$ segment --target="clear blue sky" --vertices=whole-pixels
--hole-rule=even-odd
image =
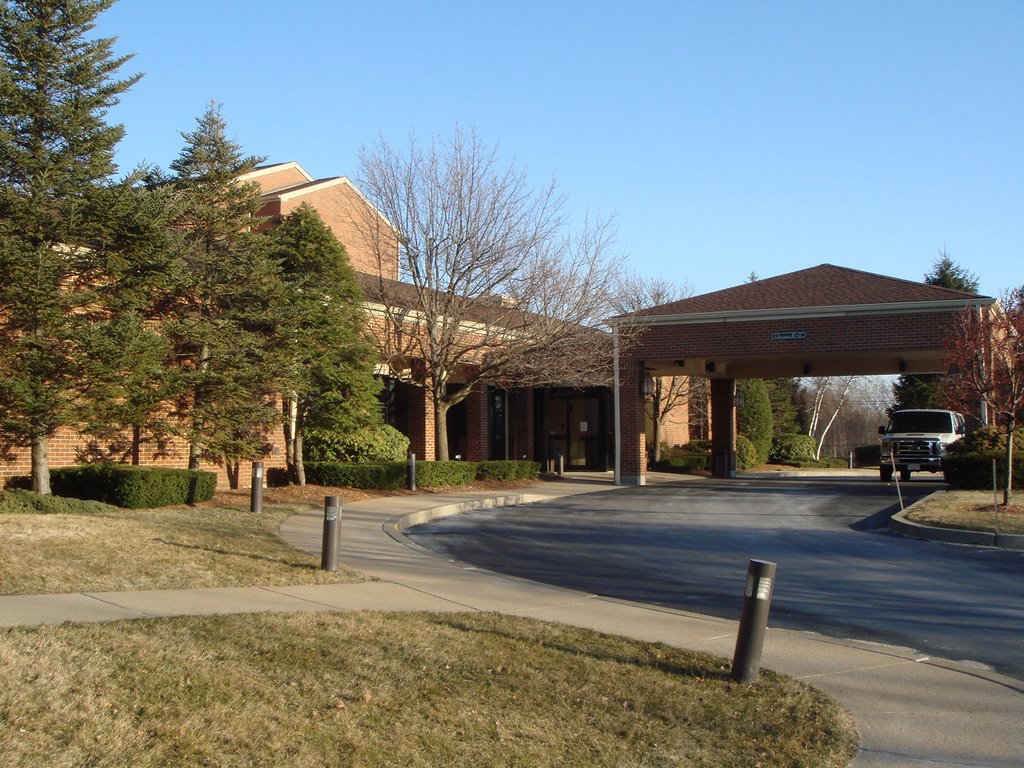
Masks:
[[[551,0],[354,3],[335,0],[123,0],[99,18],[98,33],[119,36],[118,51],[136,54],[124,71],[146,73],[109,116],[128,130],[118,155],[123,171],[144,160],[166,167],[183,146],[179,131],[190,130],[210,99],[221,102],[232,135],[251,154],[266,155],[269,162],[299,161],[315,177],[358,174],[358,149],[382,137],[401,146],[413,130],[423,139],[468,125],[526,168],[539,186],[554,176],[580,221],[586,211],[616,215],[621,247],[635,272],[660,274],[702,293],[742,283],[752,271],[764,278],[826,262],[919,281],[944,246],[956,261],[979,276],[983,294],[994,295],[1024,282],[1024,0],[924,1],[624,2]]]

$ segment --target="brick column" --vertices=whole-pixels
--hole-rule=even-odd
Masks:
[[[711,397],[712,476],[717,477],[737,477],[736,442],[735,379],[712,379],[710,383]]]
[[[409,403],[408,424],[410,444],[409,450],[416,454],[417,460],[432,461],[436,459],[436,436],[434,412],[432,398],[429,390],[424,387],[409,387]]]
[[[641,388],[644,369],[642,361],[622,359],[620,363],[620,396],[619,405],[621,450],[620,467],[620,481],[622,485],[644,485],[646,481],[646,447],[644,401]]]

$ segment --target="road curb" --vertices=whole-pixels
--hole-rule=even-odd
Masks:
[[[930,495],[891,517],[889,524],[889,531],[914,539],[977,546],[985,546],[1024,551],[1024,534],[1014,534],[958,529],[922,524],[906,519],[906,514],[932,496]]]

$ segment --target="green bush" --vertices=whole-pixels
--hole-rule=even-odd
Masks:
[[[814,461],[817,448],[814,438],[804,434],[781,434],[773,437],[768,459],[773,464],[795,464],[806,461]]]
[[[31,491],[20,489],[9,489],[4,492],[0,492],[0,514],[8,513],[65,514],[99,514],[116,512],[117,508],[111,505],[97,501],[49,495],[41,495]]]
[[[1006,478],[1006,466],[1005,455],[998,451],[967,453],[950,453],[942,459],[943,476],[946,481],[957,488],[974,489],[991,489],[993,485],[992,462],[996,461],[996,487],[1000,489],[1005,488]],[[1013,461],[1013,488],[1018,489],[1024,487],[1024,456],[1019,456],[1015,453]]]
[[[307,482],[318,485],[372,489],[395,490],[405,488],[407,480],[407,465],[404,461],[375,464],[362,464],[335,462],[307,462],[305,466]],[[451,461],[416,461],[416,480],[418,488],[469,485],[476,479],[478,466],[477,462]]]
[[[881,460],[879,443],[872,445],[868,445],[855,447],[854,452],[854,460],[855,466],[862,467],[879,465]]]
[[[499,461],[484,461],[478,463],[477,468],[476,478],[484,480],[514,481],[536,479],[540,472],[540,464],[534,461],[507,460]]]
[[[673,448],[672,451],[678,451],[689,454],[700,453],[710,453],[711,449],[711,440],[692,440],[687,443],[677,448]]]
[[[336,486],[367,489],[397,490],[406,487],[406,464],[395,462],[383,464],[358,464],[335,462],[305,462],[306,479],[308,483],[324,486]]]
[[[736,448],[737,468],[740,470],[746,470],[760,463],[757,449],[751,440],[742,435],[737,435],[736,440]]]
[[[707,470],[710,459],[710,455],[706,452],[692,453],[677,450],[672,452],[668,458],[659,462],[656,467],[659,471],[680,472],[690,472],[703,470]]]
[[[949,446],[949,454],[1005,454],[1006,446],[1006,433],[991,426],[983,426],[974,430],[956,442]],[[1024,449],[1024,427],[1014,430],[1014,450]]]
[[[407,456],[409,441],[402,433],[387,424],[373,427],[367,427],[350,432],[341,432],[325,430],[310,430],[304,435],[303,448],[304,459],[308,462],[335,462],[381,464],[392,462],[403,462]]]
[[[55,495],[81,499],[91,499],[126,508],[149,508],[205,501],[213,497],[216,489],[217,477],[215,473],[180,469],[149,467],[106,463],[57,468],[51,471],[51,488]]]

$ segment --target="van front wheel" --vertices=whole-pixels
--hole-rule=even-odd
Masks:
[[[900,478],[902,482],[908,482],[911,477],[911,470],[901,469],[900,472]]]

